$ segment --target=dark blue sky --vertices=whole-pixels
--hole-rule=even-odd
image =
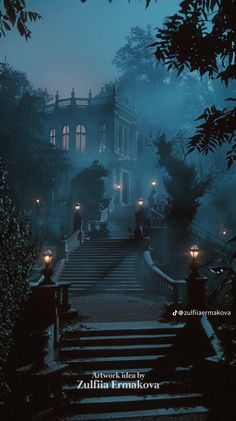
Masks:
[[[113,0],[112,5],[106,0],[89,0],[84,4],[79,0],[32,0],[28,2],[30,10],[36,10],[43,16],[42,20],[31,26],[32,30],[32,38],[27,43],[14,32],[7,34],[7,39],[1,39],[1,62],[7,54],[7,60],[13,67],[26,72],[35,87],[47,88],[52,95],[58,89],[62,97],[66,96],[71,92],[71,88],[74,87],[78,96],[87,96],[90,86],[94,94],[97,93],[102,83],[112,80],[119,75],[111,63],[116,51],[123,45],[130,28],[137,25],[145,27],[148,23],[154,27],[162,24],[164,18],[176,11],[180,0],[159,0],[155,2],[145,11],[145,0],[131,0],[131,4],[126,0]]]

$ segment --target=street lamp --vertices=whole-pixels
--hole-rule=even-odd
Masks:
[[[190,249],[190,254],[194,262],[195,261],[196,261],[197,258],[199,254],[199,249],[197,245],[193,245]]]
[[[142,208],[142,207],[144,203],[143,199],[142,198],[138,199],[138,202],[137,203],[140,208]]]
[[[76,203],[75,206],[75,211],[78,212],[79,212],[81,207],[79,203]]]
[[[35,201],[36,205],[39,205],[40,203],[40,199],[38,198],[37,197]]]
[[[81,207],[80,203],[76,203],[74,207],[75,209],[74,217],[73,222],[73,232],[75,232],[81,229],[82,218],[80,213]]]
[[[189,309],[197,309],[199,310],[205,308],[205,285],[207,281],[207,278],[203,276],[198,272],[198,268],[197,259],[199,255],[200,251],[197,245],[192,245],[189,252],[192,259],[190,267],[191,271],[187,278],[187,302]]]
[[[48,249],[49,250],[44,251],[43,255],[43,259],[46,267],[47,266],[48,267],[52,261],[53,257],[53,255],[52,251]]]
[[[151,184],[153,188],[154,190],[157,184],[157,181],[156,180],[152,180],[151,183]]]
[[[116,190],[120,191],[121,190],[121,186],[122,185],[118,184],[114,187],[116,187]]]
[[[44,277],[44,280],[39,284],[42,285],[51,285],[56,283],[51,279],[53,272],[53,271],[50,265],[53,259],[53,255],[52,251],[48,249],[49,250],[45,250],[43,254],[43,259],[45,266],[41,273]]]

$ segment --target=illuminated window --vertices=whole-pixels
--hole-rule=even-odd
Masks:
[[[50,130],[49,139],[50,137],[50,143],[54,145],[56,145],[56,132],[55,128],[54,128]]]
[[[107,128],[106,123],[101,122],[99,126],[99,153],[101,153],[105,151],[106,147],[106,140]]]
[[[62,146],[63,150],[64,150],[68,151],[69,149],[69,126],[67,125],[66,124],[63,128],[62,142]]]
[[[83,124],[79,124],[76,128],[76,150],[80,152],[84,152],[86,148],[86,129],[84,125]]]

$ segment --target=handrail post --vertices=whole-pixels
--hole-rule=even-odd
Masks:
[[[179,299],[179,284],[177,283],[173,283],[172,288],[172,297],[173,303],[174,305],[178,305]]]

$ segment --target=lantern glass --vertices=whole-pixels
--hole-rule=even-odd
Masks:
[[[53,256],[53,254],[51,250],[46,250],[43,255],[43,259],[45,264],[48,265],[52,262]]]
[[[80,210],[80,204],[78,202],[75,206],[75,210],[78,211]]]
[[[152,180],[151,183],[152,186],[155,187],[157,183],[156,180]]]
[[[144,203],[142,199],[139,199],[138,202],[138,206],[143,206],[143,202]]]
[[[190,254],[193,259],[196,259],[198,257],[199,253],[199,249],[197,245],[193,245],[190,249]]]

